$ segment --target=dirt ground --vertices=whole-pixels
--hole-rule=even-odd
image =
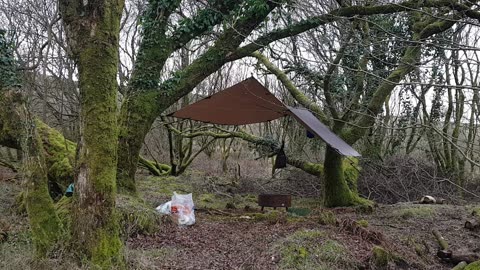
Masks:
[[[238,195],[237,209],[225,209],[227,198],[210,194],[198,194],[199,190],[193,197],[199,210],[196,214],[196,224],[189,227],[181,227],[170,222],[168,217],[162,218],[163,222],[158,230],[149,235],[138,234],[130,237],[126,243],[126,258],[131,269],[433,269],[451,269],[454,265],[442,262],[436,256],[438,245],[432,233],[436,228],[450,244],[450,249],[455,252],[480,254],[480,233],[468,231],[463,227],[465,220],[472,218],[472,210],[480,205],[425,205],[406,203],[391,205],[379,205],[369,214],[350,208],[325,209],[312,202],[317,200],[294,197],[292,204],[296,209],[309,209],[310,215],[298,216],[281,209],[274,211],[269,209],[264,213],[260,213],[253,194]],[[32,267],[32,246],[25,215],[14,211],[15,196],[21,189],[17,179],[0,181],[0,221],[8,224],[8,239],[0,244],[0,269],[53,269],[76,269],[68,261],[57,258],[43,264],[43,267]],[[154,194],[160,184],[140,186],[140,190],[147,206],[152,208],[167,198],[172,190],[165,187],[171,183],[171,188],[187,193],[189,188],[177,184],[175,179],[161,179],[162,191]],[[386,263],[379,267],[373,253],[379,247],[388,254]]]
[[[372,269],[371,257],[373,246],[378,245],[391,251],[401,258],[401,263],[388,265],[387,269],[451,269],[454,265],[441,262],[436,256],[438,245],[432,233],[432,229],[437,229],[449,243],[452,250],[464,253],[480,253],[480,234],[471,232],[463,228],[464,220],[470,216],[470,206],[398,204],[378,206],[372,214],[361,214],[345,209],[334,210],[339,223],[335,225],[321,225],[313,218],[305,218],[292,221],[265,221],[257,222],[244,219],[249,214],[221,217],[198,213],[197,224],[185,228],[172,224],[165,225],[161,231],[151,236],[139,236],[129,240],[128,245],[132,250],[150,253],[161,248],[165,253],[155,259],[149,258],[148,265],[157,269],[275,269],[284,268],[281,263],[278,251],[274,249],[274,243],[299,230],[323,230],[328,236],[342,244],[355,259],[359,268]],[[342,225],[342,221],[352,220],[365,220],[369,223],[364,231],[350,229]],[[375,232],[380,241],[370,239],[361,233]]]

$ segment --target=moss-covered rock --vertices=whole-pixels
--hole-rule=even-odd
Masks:
[[[365,228],[367,228],[369,226],[369,222],[368,221],[364,219],[361,219],[356,221],[359,226]]]
[[[475,261],[477,262],[470,263],[470,264],[466,266],[464,270],[480,270],[480,261]]]
[[[404,269],[409,269],[408,263],[402,258],[393,252],[386,249],[380,246],[374,246],[372,250],[372,254],[370,260],[372,269],[391,269],[390,266],[397,268]]]

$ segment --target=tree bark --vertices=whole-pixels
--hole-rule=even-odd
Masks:
[[[30,117],[25,106],[24,100],[20,93],[16,93],[12,90],[6,91],[0,91],[0,144],[14,148],[21,149],[23,153],[22,167],[21,171],[25,180],[24,198],[29,220],[36,257],[45,257],[54,247],[63,230],[59,219],[55,211],[53,201],[48,192],[48,184],[47,171],[42,144],[42,142],[39,138],[34,122]]]
[[[76,1],[69,1],[61,0],[59,4],[62,17],[66,27],[69,47],[78,66],[81,103],[80,141],[77,152],[75,186],[75,207],[73,215],[73,238],[78,251],[96,266],[102,269],[121,268],[125,267],[122,251],[122,243],[119,237],[119,226],[115,209],[117,149],[117,80],[120,21],[124,4],[122,0]]]
[[[48,192],[47,180],[47,176],[42,143],[38,136],[34,121],[29,114],[26,105],[24,97],[17,89],[19,82],[13,56],[10,45],[6,40],[4,31],[0,31],[0,72],[0,143],[9,147],[22,150],[23,163],[22,170],[25,181],[25,188],[24,195],[33,244],[34,244],[36,257],[45,257],[54,247],[62,232],[62,226],[54,208],[53,202]]]
[[[349,206],[365,203],[368,201],[360,198],[357,193],[351,190],[345,178],[343,164],[342,156],[329,146],[327,146],[325,155],[324,168],[324,205],[328,207]]]

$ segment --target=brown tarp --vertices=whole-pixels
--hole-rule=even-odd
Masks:
[[[276,119],[284,116],[291,115],[295,118],[312,133],[316,135],[341,154],[347,156],[361,156],[358,152],[331,131],[328,127],[322,124],[309,110],[290,107],[286,106],[281,102],[261,84],[254,78],[249,78],[235,85],[192,104],[185,107],[169,115],[180,118],[189,119],[210,123],[226,125],[240,125],[264,122]]]
[[[279,100],[254,78],[249,78],[224,90],[185,107],[171,114],[171,116],[190,119],[205,122],[226,125],[240,125],[264,122],[272,120],[288,115],[288,109]]]
[[[333,148],[337,150],[337,152],[345,156],[361,156],[358,152],[334,133],[325,125],[318,120],[310,111],[304,108],[295,108],[287,106],[287,107],[291,112],[293,117],[297,119],[297,121],[307,128],[311,132],[319,137],[329,145]]]

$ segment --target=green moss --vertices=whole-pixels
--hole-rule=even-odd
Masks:
[[[372,250],[371,260],[371,264],[375,267],[372,269],[387,269],[390,265],[391,264],[395,264],[395,265],[400,267],[400,265],[402,269],[408,266],[408,263],[402,258],[396,254],[391,251],[387,250],[380,246],[374,246]]]
[[[400,217],[404,219],[417,218],[427,218],[435,216],[436,210],[429,206],[419,206],[417,207],[412,207],[396,210],[393,213],[394,216],[396,216]]]
[[[470,264],[466,266],[464,270],[480,270],[480,261],[475,261],[477,262],[470,263]]]
[[[69,197],[63,196],[59,201],[55,203],[55,208],[57,215],[66,231],[70,231],[71,227],[72,217],[72,197]]]
[[[116,269],[125,269],[125,264],[122,252],[123,245],[117,235],[118,229],[116,224],[112,223],[108,225],[110,225],[96,231],[96,235],[97,239],[96,244],[92,249],[92,255],[90,260],[95,267],[99,267],[101,269],[112,269],[112,265]]]
[[[36,119],[35,123],[42,141],[45,152],[45,157],[49,181],[57,183],[64,191],[68,185],[73,182],[73,167],[72,165],[75,158],[76,144],[68,140],[58,131],[50,127],[40,120]]]
[[[206,194],[201,194],[197,197],[196,201],[199,208],[216,209],[221,209],[225,208],[225,197],[222,197],[216,194],[208,193],[204,193]]]
[[[63,235],[63,229],[60,221],[54,210],[53,202],[48,193],[46,186],[43,188],[34,189],[28,191],[26,197],[26,207],[29,219],[30,228],[32,232],[32,240],[34,244],[36,257],[44,257],[48,252],[52,251],[60,235]]]
[[[367,200],[360,198],[356,189],[356,181],[354,184],[352,179],[348,180],[345,178],[344,163],[342,156],[330,147],[327,147],[324,164],[325,173],[324,186],[324,205],[327,207],[352,206],[364,204],[373,204]],[[349,185],[353,185],[354,187],[349,187]]]
[[[372,262],[375,266],[379,268],[383,268],[387,267],[388,263],[393,260],[393,256],[383,248],[379,246],[374,246],[372,252]]]
[[[359,220],[356,221],[359,226],[365,228],[367,228],[369,226],[369,222],[367,220],[363,219]]]
[[[136,184],[137,184],[137,189],[139,194],[141,194],[143,198],[150,206],[155,207],[162,203],[170,201],[174,191],[178,193],[192,193],[192,186],[182,182],[180,178],[169,176],[155,177],[151,176],[144,179],[139,179]]]
[[[322,270],[333,269],[356,269],[356,262],[346,248],[341,244],[334,240],[326,239],[327,236],[324,232],[316,230],[299,230],[285,238],[278,241],[273,245],[273,250],[278,250],[280,254],[279,269],[318,269]]]
[[[253,217],[255,221],[260,221],[265,222],[269,224],[276,224],[280,223],[283,224],[287,222],[287,216],[285,212],[281,212],[276,210],[265,213],[255,213],[251,216]]]
[[[357,181],[359,176],[359,172],[360,168],[358,164],[358,159],[354,158],[344,158],[343,161],[343,168],[345,181],[346,181],[351,191],[355,193],[358,193],[357,185]]]

